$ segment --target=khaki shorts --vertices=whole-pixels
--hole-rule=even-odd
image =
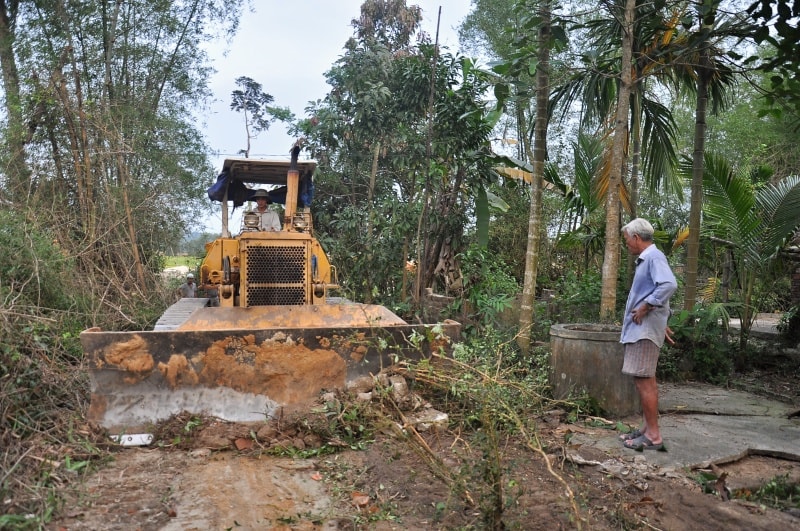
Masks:
[[[635,343],[629,343],[624,345],[624,359],[622,373],[636,377],[654,377],[656,373],[656,368],[660,352],[660,348],[654,343],[646,338]]]

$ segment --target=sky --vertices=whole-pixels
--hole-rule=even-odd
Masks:
[[[236,89],[235,78],[248,76],[262,85],[262,90],[274,97],[273,106],[287,107],[300,119],[308,102],[324,98],[330,88],[323,75],[343,54],[344,44],[354,31],[349,22],[359,16],[362,0],[296,0],[289,2],[274,0],[254,0],[254,11],[243,15],[238,33],[225,49],[220,45],[209,50],[215,73],[209,83],[215,97],[208,114],[201,118],[208,143],[218,156],[213,158],[221,169],[223,158],[239,156],[238,152],[247,146],[242,114],[230,110],[231,92]],[[407,4],[421,6],[423,19],[420,27],[434,39],[438,14],[441,6],[439,42],[453,53],[458,51],[457,28],[470,11],[472,0],[407,0]],[[250,158],[286,156],[295,139],[290,137],[282,124],[277,123],[251,141]]]

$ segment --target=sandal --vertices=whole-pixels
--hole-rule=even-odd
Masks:
[[[653,450],[666,451],[663,441],[661,443],[655,444],[645,435],[641,435],[640,437],[627,441],[623,444],[626,448],[638,451]]]
[[[643,435],[643,431],[640,429],[635,429],[635,430],[628,433],[621,434],[619,437],[620,441],[624,442],[630,440],[635,439]]]

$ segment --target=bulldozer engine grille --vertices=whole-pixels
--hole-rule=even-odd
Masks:
[[[307,304],[306,295],[306,270],[308,262],[306,255],[306,246],[273,246],[251,245],[247,247],[246,282],[246,306],[285,305],[300,305]]]

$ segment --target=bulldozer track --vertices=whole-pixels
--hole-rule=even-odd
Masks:
[[[168,308],[156,323],[154,330],[158,331],[169,330],[175,330],[189,318],[195,311],[208,305],[210,299],[206,298],[183,298]]]

